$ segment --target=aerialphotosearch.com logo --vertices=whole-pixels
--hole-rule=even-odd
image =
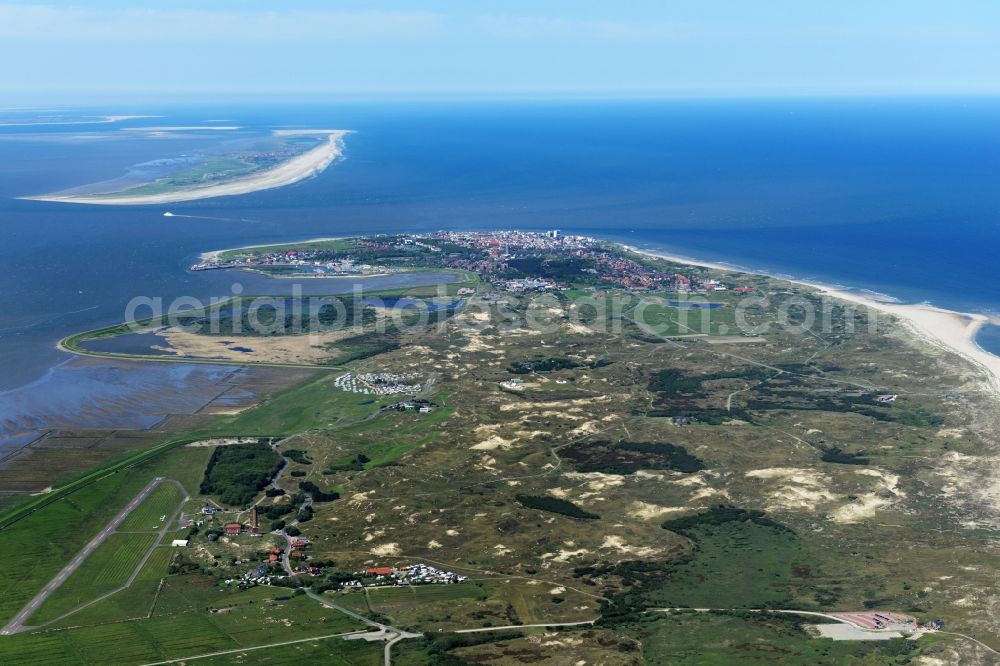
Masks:
[[[877,325],[874,311],[860,310],[851,303],[821,296],[786,293],[711,298],[705,294],[674,295],[597,292],[581,296],[562,291],[522,293],[492,292],[458,295],[439,284],[430,295],[398,296],[378,292],[368,293],[358,283],[347,293],[328,295],[304,295],[302,283],[291,284],[287,295],[244,295],[241,283],[233,283],[228,296],[203,299],[183,295],[166,302],[163,297],[136,296],[126,305],[124,322],[132,333],[168,328],[200,334],[240,336],[309,335],[318,344],[323,334],[334,331],[388,333],[409,333],[450,326],[471,331],[503,333],[526,329],[538,334],[555,333],[562,329],[617,335],[634,334],[664,338],[696,336],[763,336],[774,333],[825,335],[854,332],[861,325],[874,333]]]

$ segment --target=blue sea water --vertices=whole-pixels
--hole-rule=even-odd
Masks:
[[[223,272],[190,273],[187,268],[203,250],[320,236],[442,229],[550,228],[622,240],[638,246],[887,294],[908,302],[928,301],[947,308],[990,313],[1000,310],[1000,281],[994,276],[1000,229],[1000,99],[821,99],[817,100],[279,105],[80,110],[81,115],[137,113],[162,116],[101,125],[0,127],[0,391],[34,382],[67,358],[53,346],[66,334],[119,321],[131,297],[229,296],[235,275]],[[280,189],[166,206],[102,207],[26,201],[15,199],[120,177],[136,165],[199,154],[209,140],[190,131],[155,135],[123,128],[198,125],[211,118],[243,127],[233,138],[287,126],[355,129],[346,140],[345,158],[317,177]],[[1000,335],[985,334],[981,344],[1000,351]],[[0,421],[4,415],[4,394],[0,392]],[[165,210],[190,217],[163,217]]]

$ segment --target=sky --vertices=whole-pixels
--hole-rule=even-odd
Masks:
[[[464,98],[1000,94],[1000,3],[993,0],[621,0],[425,0],[393,1],[223,0],[15,2],[0,2],[0,102],[99,101],[106,99],[235,98],[271,99]]]

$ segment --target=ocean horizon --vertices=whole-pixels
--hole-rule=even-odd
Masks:
[[[1000,167],[1000,100],[991,98],[687,100],[631,102],[459,103],[367,104],[66,110],[65,115],[150,115],[110,124],[0,125],[0,215],[7,239],[0,251],[6,269],[0,285],[0,360],[7,371],[0,379],[0,416],[5,398],[41,378],[69,357],[54,346],[65,335],[121,321],[125,305],[133,296],[229,295],[233,281],[248,282],[248,277],[226,273],[191,273],[186,268],[205,250],[315,237],[444,229],[556,229],[747,270],[881,294],[909,303],[925,302],[961,312],[1000,314],[1000,283],[992,275],[992,256],[1000,238],[1000,195],[995,186]],[[221,132],[146,132],[143,128],[219,123],[238,126],[234,138],[281,128],[342,128],[356,131],[346,139],[344,157],[318,176],[284,188],[170,205],[107,207],[27,201],[17,199],[120,177],[138,165],[199,153],[232,139]],[[1000,354],[1000,329],[988,325],[978,339],[983,349]]]

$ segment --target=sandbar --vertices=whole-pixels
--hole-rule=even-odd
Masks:
[[[147,115],[103,115],[93,119],[77,120],[44,119],[36,121],[14,122],[0,122],[0,127],[23,127],[60,125],[83,125],[108,124],[137,119],[159,118],[163,116]]]
[[[233,131],[241,129],[241,126],[231,125],[198,125],[194,126],[161,126],[139,127],[128,127],[121,130],[127,132],[159,132],[182,131]]]
[[[318,146],[271,168],[232,180],[155,194],[127,195],[45,195],[22,198],[38,201],[100,205],[140,205],[161,204],[197,200],[209,198],[247,194],[252,192],[286,186],[322,172],[342,154],[343,138],[349,130],[295,130],[291,131],[275,131],[276,135],[288,136],[295,134],[305,135],[325,134],[327,139]]]

